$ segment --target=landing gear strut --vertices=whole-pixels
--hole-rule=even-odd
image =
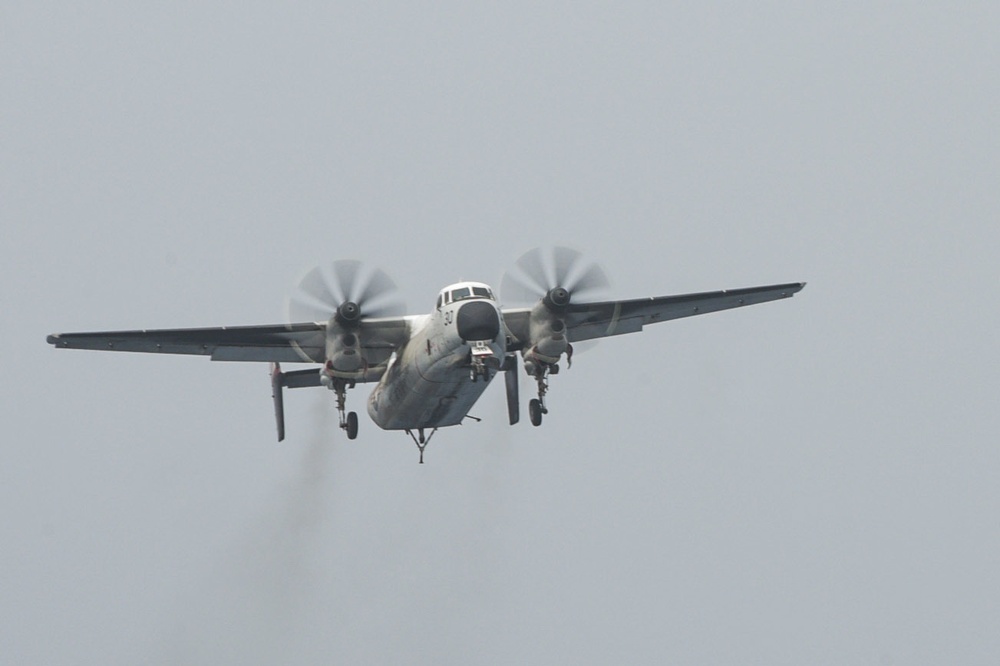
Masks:
[[[352,380],[347,380],[333,377],[329,379],[328,387],[336,392],[336,401],[339,418],[339,427],[346,432],[349,440],[355,440],[358,434],[358,417],[356,412],[346,412],[346,392],[348,388],[353,388],[356,383]]]
[[[558,365],[554,364],[545,364],[539,363],[536,368],[534,375],[537,383],[538,397],[529,401],[529,414],[530,420],[533,426],[541,426],[543,415],[549,413],[545,403],[545,398],[548,388],[548,374],[558,374]]]
[[[470,369],[470,378],[473,383],[477,382],[481,376],[487,383],[491,377],[490,368],[483,364],[477,366],[473,365]]]

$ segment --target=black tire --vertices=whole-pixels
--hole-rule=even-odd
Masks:
[[[538,399],[531,399],[529,403],[529,414],[530,420],[533,426],[540,426],[542,422],[542,417],[543,415],[541,403]]]
[[[347,413],[346,425],[347,435],[349,440],[355,440],[358,434],[358,418],[356,412],[351,412]]]

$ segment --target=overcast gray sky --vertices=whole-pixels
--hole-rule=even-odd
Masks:
[[[23,2],[0,10],[0,299],[5,366],[0,457],[0,662],[21,664],[510,663],[994,664],[1000,649],[1000,434],[998,362],[998,4],[865,3],[400,4],[78,3]],[[55,351],[43,339],[58,331],[277,323],[295,278],[319,262],[352,257],[384,267],[399,282],[412,312],[428,312],[439,287],[461,278],[498,282],[505,268],[531,246],[572,245],[603,264],[621,298],[805,280],[810,285],[792,300],[660,325],[598,345],[553,380],[545,425],[506,427],[502,390],[492,387],[472,412],[485,421],[438,432],[421,467],[410,440],[362,419],[360,439],[349,443],[336,428],[332,396],[321,390],[287,393],[288,440],[276,444],[266,365],[211,363],[201,358]],[[349,399],[362,412],[364,386]]]

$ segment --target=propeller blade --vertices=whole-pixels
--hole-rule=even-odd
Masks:
[[[287,301],[287,310],[289,321],[293,322],[312,321],[326,321],[336,309],[343,298],[332,290],[331,282],[324,273],[321,267],[315,267],[305,274]]]
[[[400,298],[396,284],[385,272],[375,267],[366,277],[366,281],[357,287],[356,301],[362,308],[362,312],[369,316],[390,316],[405,314],[405,306]]]
[[[333,290],[333,285],[324,273],[321,267],[317,266],[311,270],[303,277],[298,286],[299,291],[305,296],[312,299],[317,302],[335,308],[343,300],[342,295]]]
[[[291,322],[310,321],[327,321],[341,304],[350,301],[358,305],[363,316],[391,316],[405,314],[405,306],[392,279],[382,270],[365,266],[362,262],[354,260],[337,260],[327,267],[316,267],[307,272],[289,298],[287,304],[288,317]]]
[[[550,281],[546,275],[545,263],[541,248],[534,248],[525,253],[515,261],[514,265],[505,273],[501,281],[500,290],[501,299],[507,304],[526,305],[534,303],[545,294],[549,287]]]
[[[339,290],[341,298],[338,302],[338,305],[345,301],[352,301],[360,304],[357,295],[357,285],[361,268],[361,262],[356,260],[337,260],[332,265],[332,269],[335,285]]]
[[[564,247],[556,247],[553,251],[553,258],[556,275],[556,286],[564,287],[574,295],[580,296],[588,292],[597,292],[608,288],[610,284],[603,270],[596,264],[587,261],[581,253],[573,249]]]
[[[587,260],[579,251],[565,247],[535,248],[523,254],[503,277],[500,288],[501,299],[507,304],[527,305],[536,302],[552,288],[561,287],[567,289],[576,298],[597,296],[610,285],[605,273],[599,266]]]

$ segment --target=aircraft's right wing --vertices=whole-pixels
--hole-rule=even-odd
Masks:
[[[323,362],[325,354],[325,325],[321,323],[301,323],[302,324],[175,329],[163,329],[120,331],[103,331],[55,334],[48,336],[47,341],[58,348],[177,354],[205,355],[214,360],[309,362]]]
[[[48,335],[47,341],[58,348],[174,354],[188,354],[209,356],[214,361],[259,361],[305,363],[323,363],[326,359],[326,324],[322,322],[301,323],[257,326],[86,332]],[[407,317],[362,318],[358,331],[366,362],[373,367],[385,363],[393,351],[409,340],[410,325]]]

